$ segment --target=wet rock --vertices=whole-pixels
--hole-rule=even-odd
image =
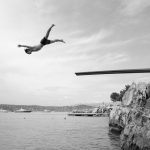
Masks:
[[[109,119],[109,126],[111,127],[110,130],[113,130],[120,131],[121,133],[122,129],[124,129],[125,125],[126,125],[129,112],[129,109],[127,107],[117,106],[115,107],[114,107],[110,114]]]

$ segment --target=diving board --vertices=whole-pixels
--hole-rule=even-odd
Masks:
[[[122,74],[137,73],[150,73],[150,68],[144,68],[142,69],[129,69],[115,70],[109,70],[97,71],[93,71],[89,72],[91,71],[87,72],[78,72],[74,73],[78,76],[89,75],[96,75],[111,74]]]

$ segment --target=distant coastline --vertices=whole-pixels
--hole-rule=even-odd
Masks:
[[[96,107],[94,106],[86,105],[82,104],[84,105],[67,106],[48,106],[32,105],[18,105],[4,104],[0,104],[0,109],[5,110],[9,112],[15,112],[17,110],[22,108],[27,110],[31,110],[33,112],[38,112],[40,111],[45,112],[46,109],[46,112],[71,112],[76,109],[76,110],[79,109],[79,110],[86,109],[92,109]]]

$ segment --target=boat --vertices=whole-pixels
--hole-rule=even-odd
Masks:
[[[70,113],[67,115],[72,116],[96,116],[96,113],[77,113],[71,112],[73,113]]]
[[[2,109],[0,109],[0,113],[1,112],[5,113],[9,111]]]
[[[108,115],[108,113],[76,113],[70,112],[72,113],[68,113],[68,116],[88,116],[91,117],[89,116],[94,117],[107,117]]]
[[[22,108],[21,109],[14,111],[17,113],[28,113],[33,112],[31,110],[27,110]]]
[[[45,109],[44,112],[50,112],[50,110]]]

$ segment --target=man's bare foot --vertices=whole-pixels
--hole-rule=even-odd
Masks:
[[[60,40],[61,42],[66,43],[64,40]]]
[[[51,27],[54,27],[56,25],[54,24],[53,23]]]

